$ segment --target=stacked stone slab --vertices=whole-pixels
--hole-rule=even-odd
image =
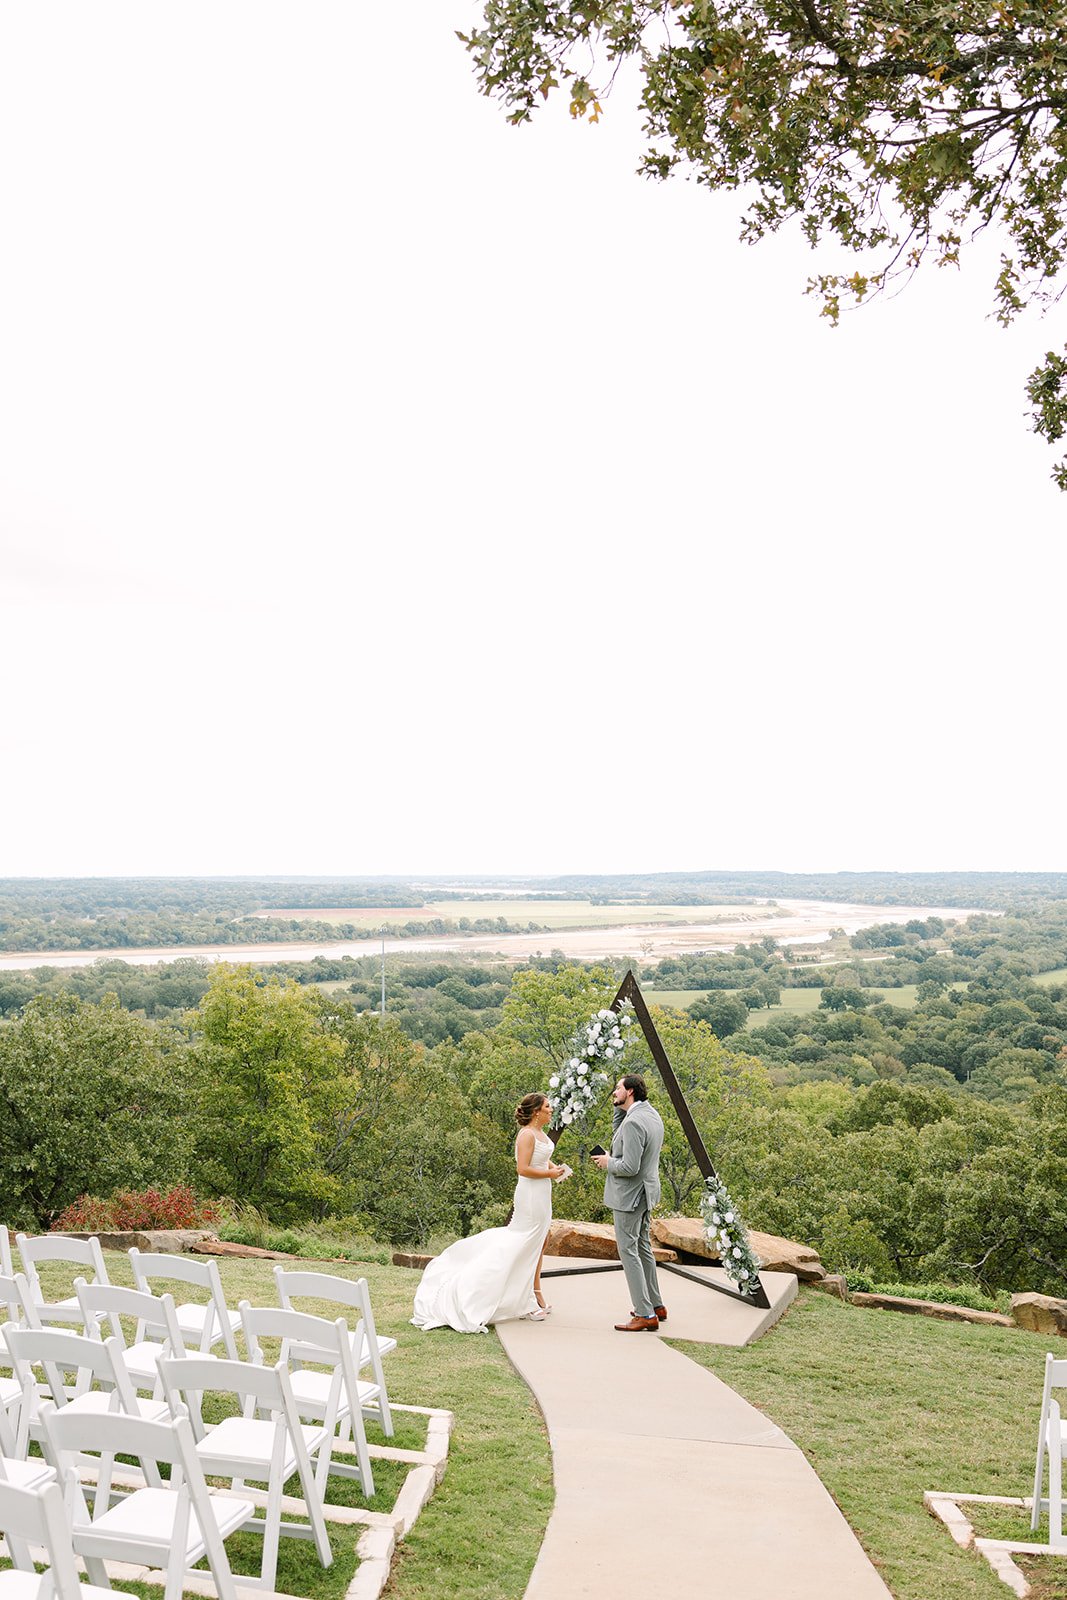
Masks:
[[[558,1219],[551,1222],[544,1252],[549,1256],[582,1258],[596,1260],[619,1260],[613,1226],[605,1223],[575,1222]],[[679,1258],[673,1249],[654,1243],[654,1254],[659,1261],[674,1262]]]
[[[618,1256],[613,1227],[606,1223],[576,1222],[557,1218],[551,1223],[546,1246],[546,1255],[601,1260],[617,1260]],[[656,1218],[651,1225],[654,1252],[660,1261],[719,1262],[719,1251],[707,1241],[701,1220],[686,1218]],[[800,1281],[818,1283],[826,1276],[817,1252],[809,1246],[752,1230],[749,1236],[765,1270],[792,1272]]]
[[[818,1254],[811,1246],[754,1230],[749,1230],[749,1239],[765,1270],[790,1272],[803,1282],[820,1282],[826,1275]],[[718,1248],[707,1240],[702,1222],[698,1219],[670,1217],[654,1219],[650,1228],[655,1242],[678,1252],[679,1256],[711,1261],[720,1260]]]
[[[1011,1298],[1012,1319],[1017,1326],[1035,1332],[1062,1336],[1067,1334],[1067,1301],[1036,1293],[1014,1293]]]

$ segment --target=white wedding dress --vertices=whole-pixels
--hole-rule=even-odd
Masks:
[[[517,1177],[513,1216],[507,1227],[491,1229],[457,1241],[427,1266],[415,1295],[413,1325],[424,1330],[447,1326],[464,1333],[487,1333],[489,1324],[521,1318],[538,1309],[533,1290],[535,1272],[552,1214],[552,1180]],[[551,1139],[537,1131],[530,1166],[547,1168],[554,1150]]]

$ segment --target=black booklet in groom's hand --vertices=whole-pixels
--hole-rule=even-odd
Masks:
[[[602,1156],[607,1154],[607,1152],[600,1144],[596,1144],[591,1149],[590,1154],[593,1156]]]

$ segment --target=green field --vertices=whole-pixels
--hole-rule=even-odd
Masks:
[[[626,904],[614,905],[593,905],[586,901],[544,901],[527,898],[478,901],[444,900],[420,907],[360,908],[297,908],[273,909],[260,915],[286,919],[315,920],[330,923],[354,923],[373,926],[399,926],[412,921],[500,918],[519,923],[533,922],[554,929],[642,924],[702,923],[725,920],[734,921],[743,916],[759,919],[782,914],[779,908],[761,907]]]
[[[1042,986],[1049,986],[1067,983],[1067,966],[1038,974],[1034,976],[1032,981],[1036,984]]]
[[[781,1000],[778,1005],[763,1008],[750,1013],[750,1026],[757,1027],[777,1017],[785,1015],[807,1015],[820,1007],[821,988],[786,988],[781,991]],[[645,992],[645,998],[651,1003],[682,1010],[715,991],[654,989]],[[917,996],[917,985],[904,985],[897,988],[885,988],[877,991],[888,1003],[905,1008],[914,1007]],[[734,995],[742,992],[737,990],[725,990],[717,992]]]
[[[755,1345],[737,1350],[683,1343],[676,1348],[711,1370],[781,1426],[803,1451],[841,1508],[897,1600],[1010,1600],[1011,1593],[976,1551],[961,1549],[922,1504],[928,1489],[1015,1496],[1031,1492],[1046,1338],[1014,1329],[956,1324],[856,1307],[804,1289],[783,1320]],[[1035,1600],[1063,1600],[1062,1556],[1026,1559]],[[1030,1539],[1028,1514],[1018,1518],[1014,1536]],[[1045,1519],[1037,1542],[1049,1538]]]

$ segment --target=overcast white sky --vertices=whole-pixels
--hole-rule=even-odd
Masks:
[[[752,250],[737,244],[738,201],[682,182],[655,186],[633,175],[641,140],[630,87],[618,88],[599,127],[572,126],[561,113],[517,132],[480,96],[454,32],[476,16],[470,0],[409,0],[402,6],[218,1],[3,4],[0,8],[0,488],[4,718],[0,781],[0,874],[508,872],[719,867],[1063,869],[1065,500],[1049,483],[1050,451],[1024,429],[1022,383],[1042,351],[1064,344],[1064,315],[1002,333],[987,317],[996,243],[961,274],[940,273],[829,331],[801,291],[814,260],[794,235]]]

